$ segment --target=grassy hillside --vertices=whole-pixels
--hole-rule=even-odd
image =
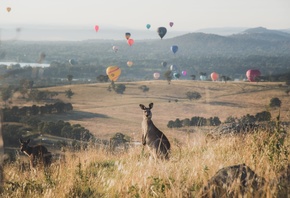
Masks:
[[[277,97],[282,101],[281,120],[289,121],[289,97],[277,83],[255,83],[233,82],[229,83],[213,82],[173,81],[169,86],[166,81],[145,81],[124,83],[127,89],[122,96],[106,90],[109,84],[74,85],[63,87],[52,87],[47,89],[54,91],[58,91],[62,99],[73,104],[74,110],[67,114],[48,116],[42,118],[46,120],[63,120],[83,125],[98,137],[107,139],[117,132],[127,134],[137,141],[141,140],[141,126],[142,114],[138,104],[142,103],[147,106],[151,101],[155,104],[152,110],[154,123],[168,136],[172,144],[171,160],[167,162],[155,161],[149,157],[149,151],[141,146],[132,147],[125,152],[112,152],[106,148],[91,145],[85,150],[77,151],[66,150],[62,152],[66,158],[66,162],[56,161],[47,173],[40,170],[36,172],[30,171],[22,166],[21,161],[25,162],[24,166],[27,167],[28,157],[4,166],[5,181],[2,197],[196,197],[204,184],[216,171],[225,166],[244,163],[250,167],[259,175],[275,183],[279,177],[279,172],[287,166],[290,141],[288,127],[280,148],[274,146],[278,140],[273,134],[280,130],[276,127],[272,132],[260,130],[253,134],[230,136],[213,139],[207,137],[201,128],[196,128],[194,133],[187,133],[182,130],[166,128],[169,120],[189,118],[196,116],[210,117],[217,116],[223,121],[230,116],[242,116],[248,114],[254,115],[259,112],[269,110],[274,118],[278,115],[278,109],[270,109],[268,105],[271,98]],[[196,91],[202,94],[202,99],[189,101],[184,94],[189,91]],[[268,194],[263,197],[277,197],[277,189],[267,185],[263,192]],[[75,94],[71,100],[66,99],[63,92],[70,87]],[[142,85],[149,86],[149,91],[145,93],[137,88]],[[14,103],[25,105],[24,101],[20,100],[15,96]]]
[[[270,111],[274,118],[278,115],[278,109],[269,109],[270,98],[277,97],[282,101],[281,116],[282,119],[289,119],[289,102],[290,98],[277,83],[264,83],[230,82],[226,83],[218,82],[184,81],[173,81],[170,85],[165,81],[150,81],[130,82],[122,83],[126,85],[126,90],[123,95],[106,91],[110,83],[83,85],[75,85],[49,88],[49,90],[62,93],[70,87],[75,94],[70,101],[62,94],[58,95],[65,101],[70,102],[74,105],[74,111],[65,115],[47,116],[46,119],[51,120],[56,120],[61,119],[75,123],[79,123],[87,128],[95,135],[104,138],[113,133],[120,132],[130,135],[137,134],[138,139],[141,129],[142,114],[139,105],[141,103],[147,106],[150,102],[154,102],[153,115],[153,119],[156,125],[161,129],[173,135],[177,131],[166,128],[169,120],[190,118],[196,116],[201,116],[207,118],[217,116],[223,122],[228,116],[240,117],[247,114],[255,115],[257,113],[263,111]],[[191,100],[187,99],[185,94],[189,91],[196,91],[200,93],[202,98],[198,100]],[[138,88],[142,85],[149,87],[149,91],[145,93]]]

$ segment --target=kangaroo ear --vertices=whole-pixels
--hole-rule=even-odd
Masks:
[[[150,103],[149,106],[150,109],[154,108],[153,107],[153,103]]]
[[[145,106],[143,104],[139,104],[140,107],[143,111],[145,108]]]
[[[23,141],[20,137],[19,139],[19,142],[22,143],[23,143]]]
[[[29,138],[26,142],[27,142],[27,145],[30,141],[30,140]]]

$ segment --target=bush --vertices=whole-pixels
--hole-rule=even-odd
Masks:
[[[271,119],[271,113],[267,111],[262,111],[264,112],[257,113],[255,116],[256,120],[259,121],[270,121]]]
[[[281,107],[281,103],[282,103],[280,99],[278,98],[272,98],[270,101],[270,105],[268,106],[273,107]]]
[[[189,100],[195,99],[196,100],[201,98],[201,94],[198,92],[188,92],[187,91],[186,96]]]
[[[142,86],[137,87],[144,92],[148,92],[149,91],[149,87],[148,87],[145,85],[140,85]]]

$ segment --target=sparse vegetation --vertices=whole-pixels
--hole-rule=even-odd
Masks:
[[[282,102],[281,101],[279,98],[272,98],[270,101],[270,102],[269,106],[272,107],[281,107]]]
[[[14,150],[12,152],[16,153],[12,162],[6,161],[4,168],[5,180],[1,197],[116,197],[197,197],[203,186],[222,167],[245,163],[260,176],[274,184],[279,178],[279,173],[288,166],[290,145],[288,119],[289,106],[279,109],[271,108],[267,111],[269,101],[272,95],[277,95],[286,105],[289,101],[289,97],[277,90],[275,85],[265,83],[251,84],[243,92],[231,83],[219,83],[188,81],[178,81],[169,86],[166,81],[149,81],[150,89],[146,97],[158,104],[154,118],[172,143],[171,160],[165,163],[151,160],[147,149],[137,144],[141,142],[140,125],[142,117],[137,118],[138,104],[144,100],[144,94],[137,88],[145,82],[124,83],[128,88],[123,96],[119,97],[106,91],[108,84],[102,83],[82,86],[74,85],[70,86],[76,94],[71,100],[74,105],[74,111],[63,114],[45,114],[44,118],[54,123],[45,122],[45,128],[52,133],[47,136],[30,137],[48,145],[48,149],[65,156],[65,163],[55,158],[48,172],[40,170],[35,174],[28,169],[28,159]],[[207,120],[214,121],[216,116],[221,120],[234,121],[245,120],[265,123],[272,127],[254,129],[252,133],[212,136],[207,132],[215,126],[188,126],[192,115],[201,118],[207,116]],[[23,135],[26,137],[35,131],[27,124],[38,127],[37,132],[42,131],[40,123],[45,121],[26,116],[21,119],[21,123],[26,123],[25,127],[12,123],[6,123],[5,131],[16,131],[8,134],[16,138]],[[72,125],[79,129],[88,129],[96,138],[87,142],[75,140],[70,142],[65,138],[51,139],[53,133],[65,133]],[[193,103],[181,96],[191,88],[200,93],[204,96]],[[186,128],[167,128],[166,123],[176,115],[185,119],[179,121]],[[112,151],[107,140],[112,137],[123,139],[127,146],[121,144]],[[278,197],[279,189],[283,189],[282,183],[277,189],[267,183],[265,192],[271,197]],[[18,103],[18,107],[11,107],[11,111],[17,112],[26,105],[28,101],[13,96],[13,104]],[[40,90],[62,92],[65,87],[52,87]],[[168,104],[168,98],[173,99],[178,98],[178,103],[172,102]],[[63,93],[57,96],[63,100],[68,100]],[[70,125],[65,121],[57,123],[57,120],[70,120]],[[279,119],[274,119],[272,115],[280,115]],[[37,105],[30,110],[37,112]]]

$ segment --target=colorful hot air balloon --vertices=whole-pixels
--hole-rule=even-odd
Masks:
[[[182,75],[185,76],[187,75],[187,71],[183,70],[185,71],[182,71]]]
[[[246,76],[250,82],[254,82],[258,80],[257,79],[261,74],[261,72],[260,71],[255,69],[250,69],[252,70],[248,70],[246,73]]]
[[[11,7],[7,7],[6,9],[8,13],[9,12],[11,11]]]
[[[132,46],[134,42],[134,40],[132,39],[128,39],[127,42],[130,46]]]
[[[112,49],[115,51],[113,52],[117,52],[118,51],[118,47],[117,46],[113,46]]]
[[[171,51],[175,54],[178,50],[178,46],[174,45],[172,46],[171,47]]]
[[[213,73],[212,71],[211,76],[212,81],[216,81],[219,77],[218,73],[214,72]]]
[[[169,23],[170,27],[171,27],[175,24],[172,22]]]
[[[167,62],[163,61],[165,62],[161,62],[161,64],[164,68],[165,67],[167,66]]]
[[[157,30],[158,34],[162,40],[163,36],[164,37],[167,32],[167,29],[164,27],[159,27]]]
[[[128,67],[130,67],[134,64],[133,63],[132,61],[128,61],[127,64]]]
[[[109,66],[108,68],[107,66],[106,73],[111,81],[116,81],[119,77],[121,73],[121,69],[117,66]]]
[[[125,33],[125,37],[127,40],[131,37],[131,33],[127,32]]]
[[[173,76],[175,79],[179,79],[180,75],[179,73],[175,72],[174,71]]]
[[[156,72],[153,74],[154,79],[159,79],[160,75],[160,73]]]
[[[150,29],[151,25],[149,24],[147,24],[146,27],[148,29]]]
[[[97,25],[96,24],[94,28],[97,33],[99,30],[99,26]]]

